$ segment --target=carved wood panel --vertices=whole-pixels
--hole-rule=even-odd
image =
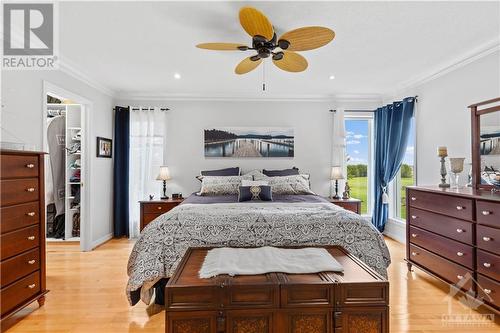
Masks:
[[[291,316],[290,321],[290,333],[328,333],[328,318],[327,314],[320,314],[295,314]]]

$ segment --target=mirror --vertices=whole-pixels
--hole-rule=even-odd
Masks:
[[[480,169],[480,184],[487,185],[491,185],[500,188],[500,111],[479,115],[479,147]]]
[[[500,97],[490,100],[474,104],[469,106],[471,110],[472,158],[472,184],[474,188],[481,189],[489,189],[493,192],[500,192]]]

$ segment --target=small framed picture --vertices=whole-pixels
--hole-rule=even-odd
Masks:
[[[101,157],[110,158],[112,157],[112,140],[110,139],[105,138],[101,137],[97,137],[97,157]]]

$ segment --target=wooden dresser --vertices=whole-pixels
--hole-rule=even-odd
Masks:
[[[453,284],[460,282],[464,290],[471,290],[475,296],[497,311],[500,309],[500,194],[493,195],[490,191],[480,191],[469,188],[457,189],[441,189],[437,187],[407,187],[407,260],[409,269],[414,265],[447,282]]]
[[[184,197],[179,199],[155,200],[140,201],[140,231],[142,231],[146,225],[152,221],[159,216],[169,211],[184,201]]]
[[[11,151],[1,150],[0,155],[0,238],[1,250],[0,257],[1,287],[0,291],[1,319],[2,323],[9,317],[24,307],[37,300],[41,307],[44,303],[46,291],[45,245],[44,168],[44,153],[20,151]]]

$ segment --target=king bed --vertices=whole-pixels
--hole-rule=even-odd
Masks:
[[[194,193],[180,205],[149,223],[142,232],[131,253],[128,264],[128,275],[127,294],[130,304],[134,306],[140,299],[148,305],[152,299],[154,287],[171,276],[188,248],[193,247],[237,247],[338,245],[343,247],[367,264],[383,276],[387,278],[387,268],[390,263],[390,255],[382,236],[366,218],[341,208],[314,194],[273,195],[272,201],[254,201],[238,202],[238,195],[214,195],[204,196]],[[156,288],[157,292],[161,292],[161,288]]]

